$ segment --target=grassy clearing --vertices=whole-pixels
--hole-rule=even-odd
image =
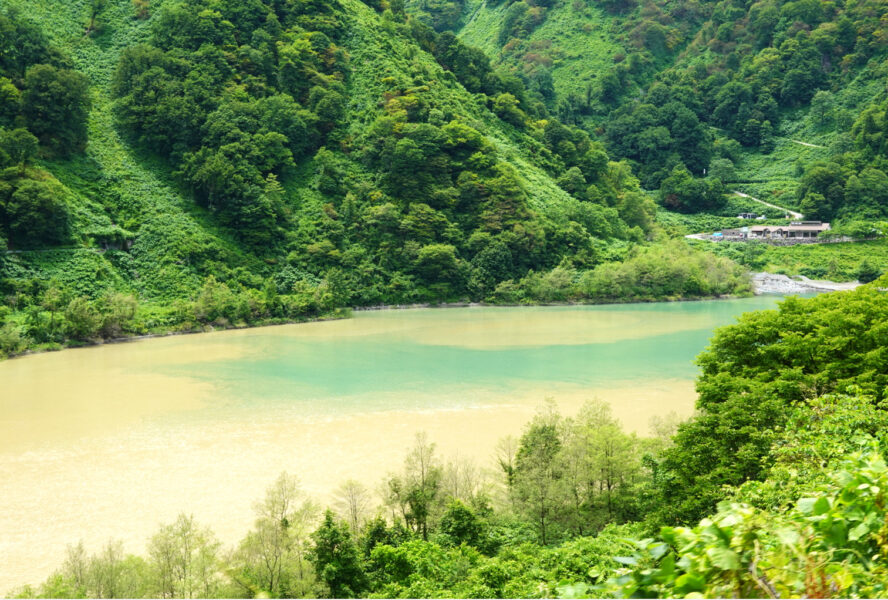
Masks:
[[[610,33],[610,18],[597,6],[563,0],[548,8],[545,21],[531,33],[527,41],[532,50],[520,61],[507,65],[519,69],[534,68],[533,48],[537,49],[551,60],[551,72],[557,97],[563,98],[570,94],[584,95],[587,86],[604,73],[616,54],[624,50]],[[497,39],[507,2],[491,6],[486,2],[478,2],[468,5],[469,18],[458,34],[469,45],[480,48],[497,63],[503,59]]]
[[[785,247],[768,247],[762,258],[765,262],[765,271],[790,275],[803,275],[813,278],[823,278],[838,281],[854,281],[857,277],[857,271],[864,259],[882,272],[888,272],[888,240],[882,239],[873,241],[846,243],[804,245]]]

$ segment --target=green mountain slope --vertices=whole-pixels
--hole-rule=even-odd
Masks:
[[[653,290],[628,265],[626,295],[579,281],[584,272],[627,257],[630,246],[654,235],[654,207],[626,164],[613,162],[585,130],[563,124],[542,107],[519,78],[491,68],[488,59],[450,35],[439,35],[403,13],[348,0],[339,2],[166,0],[73,2],[9,0],[0,13],[0,88],[4,95],[0,113],[0,291],[5,299],[0,352],[149,332],[316,317],[342,306],[452,300],[534,301],[593,298],[610,300],[703,295],[746,290],[738,269],[725,261],[712,270],[704,258],[693,258],[708,275],[685,274],[674,284]],[[643,260],[668,261],[668,254],[654,252]]]
[[[718,160],[716,170],[730,162],[726,181],[755,196],[796,208],[804,203],[811,218],[881,218],[888,214],[888,199],[877,182],[878,193],[860,193],[853,178],[882,182],[884,154],[859,136],[864,128],[871,134],[883,126],[876,118],[865,124],[858,120],[867,109],[883,101],[886,48],[883,38],[884,5],[872,2],[830,4],[765,0],[757,2],[662,2],[653,0],[595,3],[530,0],[523,2],[468,2],[462,6],[462,19],[452,25],[461,38],[483,49],[498,64],[520,76],[563,121],[579,123],[606,143],[611,155],[631,160],[646,187],[657,190],[677,166],[684,165],[699,178]],[[704,124],[708,138],[692,157],[679,143],[686,126],[676,126],[675,112],[665,107],[675,101],[695,114],[686,125]],[[428,21],[437,5],[426,0],[408,3],[409,9]],[[828,178],[815,172],[821,162],[833,162]],[[813,186],[797,184],[803,175],[813,170]]]

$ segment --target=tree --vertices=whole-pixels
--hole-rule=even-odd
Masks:
[[[28,69],[25,78],[25,90],[23,96],[23,111],[29,130],[43,142],[62,154],[69,154],[80,150],[85,146],[87,139],[87,119],[90,107],[88,81],[84,74],[47,65],[37,65]]]
[[[416,534],[421,535],[424,540],[428,540],[429,533],[432,528],[432,518],[438,506],[441,481],[441,468],[435,455],[435,444],[429,442],[426,434],[423,432],[416,435],[414,445],[406,458],[403,475],[389,477],[387,483],[387,499],[390,505],[399,509],[406,526]]]
[[[882,274],[882,270],[871,263],[866,259],[864,259],[859,266],[856,273],[856,277],[860,283],[869,283],[879,278]]]
[[[470,505],[474,505],[483,499],[482,482],[482,476],[473,460],[457,458],[446,463],[442,471],[441,482],[441,492],[444,498],[452,500],[459,500]]]
[[[102,316],[100,331],[104,338],[115,338],[123,334],[131,324],[138,309],[138,301],[134,296],[116,292],[110,292],[98,300]]]
[[[682,212],[698,212],[702,210],[712,210],[725,204],[723,183],[717,179],[695,179],[683,165],[678,164],[661,184],[660,193],[661,202],[668,208]]]
[[[67,334],[72,339],[82,341],[88,341],[96,338],[101,324],[101,316],[91,302],[86,297],[78,297],[71,300],[65,310],[65,320],[67,324]]]
[[[459,264],[456,254],[456,248],[449,244],[430,244],[419,249],[416,260],[416,272],[424,279],[432,283],[458,284],[460,275]]]
[[[82,541],[80,541],[76,546],[68,545],[66,549],[66,558],[63,564],[62,571],[64,576],[70,581],[73,588],[74,595],[77,597],[85,597],[88,595],[89,577],[89,560]]]
[[[89,565],[89,578],[91,585],[90,595],[99,598],[116,598],[129,597],[133,595],[127,593],[124,577],[124,558],[122,542],[110,540],[101,554],[92,556]]]
[[[219,585],[217,572],[219,543],[209,528],[202,528],[195,522],[193,516],[183,514],[179,515],[174,523],[163,525],[149,542],[148,550],[154,580],[155,592],[162,598],[214,598]]]
[[[591,508],[603,508],[604,515],[593,515],[592,522],[600,527],[609,522],[629,520],[634,517],[632,502],[633,487],[639,479],[641,464],[638,443],[635,437],[624,432],[619,422],[613,416],[609,404],[599,401],[592,401],[584,404],[576,418],[573,426],[574,440],[583,446],[586,454],[587,482],[592,488]]]
[[[89,0],[89,12],[88,21],[86,27],[86,35],[91,35],[101,29],[101,25],[99,22],[101,12],[106,8],[107,0]]]
[[[23,127],[9,131],[4,131],[0,128],[0,151],[5,152],[9,157],[13,164],[19,166],[19,175],[24,176],[26,167],[37,154],[39,147],[39,140]]]
[[[335,506],[339,515],[349,526],[353,534],[357,535],[361,531],[366,520],[370,505],[370,497],[367,488],[359,482],[350,479],[341,485],[335,493]]]
[[[328,587],[331,598],[349,598],[360,597],[369,584],[361,564],[360,556],[351,536],[348,525],[336,521],[332,512],[328,510],[320,527],[311,536],[314,543],[310,556],[318,577]]]
[[[562,418],[557,414],[552,406],[547,406],[542,413],[535,416],[522,435],[516,456],[514,493],[520,510],[534,523],[541,543],[545,545],[552,541],[552,525],[560,518],[564,503],[564,487],[562,466],[559,455],[562,447]]]
[[[261,591],[278,597],[284,594],[302,595],[311,588],[311,575],[307,568],[306,557],[310,528],[316,520],[317,507],[308,500],[304,500],[296,477],[283,473],[268,489],[264,500],[254,506],[257,516],[254,527],[242,542],[236,554],[237,582],[252,594]]]
[[[455,545],[465,544],[477,547],[481,541],[481,537],[484,529],[482,522],[474,512],[460,500],[452,500],[448,505],[446,510],[442,516],[440,526],[440,532],[444,535]]]
[[[723,183],[733,182],[736,178],[736,173],[733,162],[729,159],[725,158],[717,158],[712,160],[707,176],[718,179]]]
[[[823,126],[831,115],[835,103],[833,95],[829,92],[825,90],[818,90],[811,99],[810,108],[810,113],[816,117],[818,125]]]
[[[55,329],[55,315],[64,305],[64,298],[63,291],[54,280],[44,292],[41,299],[41,307],[50,312],[49,334],[52,335]]]
[[[526,119],[524,112],[518,108],[520,102],[512,94],[506,93],[501,93],[494,99],[493,112],[501,119],[519,128],[524,127]]]
[[[58,189],[54,189],[42,181],[26,179],[19,182],[15,190],[4,206],[0,194],[0,214],[5,213],[10,243],[17,245],[31,246],[56,244],[65,240],[69,232],[69,215],[66,202],[60,195]]]

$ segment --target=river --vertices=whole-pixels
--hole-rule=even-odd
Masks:
[[[607,400],[627,428],[646,435],[651,416],[673,413],[687,417],[693,408],[694,357],[705,348],[714,328],[732,322],[742,312],[774,307],[776,296],[735,300],[580,307],[471,308],[356,312],[354,319],[161,338],[30,356],[0,363],[0,597],[14,586],[39,582],[63,562],[66,544],[83,541],[92,552],[112,538],[123,540],[125,551],[141,553],[150,534],[184,510],[214,530],[223,542],[233,544],[252,525],[252,505],[282,470],[299,476],[304,489],[322,503],[341,482],[353,477],[373,488],[387,472],[398,468],[416,433],[425,430],[441,456],[470,458],[488,468],[496,441],[520,430],[547,397],[569,415],[590,397]]]

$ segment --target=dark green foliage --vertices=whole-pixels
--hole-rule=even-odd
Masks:
[[[59,153],[68,154],[82,150],[86,143],[86,121],[90,106],[87,80],[85,76],[74,71],[59,69],[50,65],[35,65],[27,70],[24,82],[24,91],[22,97],[23,112],[28,129],[44,143]]]
[[[660,199],[662,204],[669,209],[686,212],[716,211],[726,203],[724,186],[719,179],[695,179],[683,165],[680,164],[673,168],[670,174],[662,182],[660,189]]]
[[[23,128],[7,131],[0,128],[0,166],[5,166],[6,162],[19,167],[19,176],[25,175],[25,169],[37,155],[39,143],[36,137],[27,130]]]
[[[459,500],[452,500],[440,520],[439,532],[455,545],[465,544],[470,546],[479,547],[483,541],[482,537],[485,532],[484,524],[473,511]]]
[[[314,546],[311,551],[311,561],[319,578],[327,587],[331,598],[347,598],[360,597],[367,588],[368,582],[362,567],[358,551],[352,539],[347,525],[336,521],[332,513],[327,511],[322,524],[312,535]]]
[[[291,6],[275,11],[258,0],[249,5],[223,3],[214,14],[202,0],[190,0],[165,5],[154,22],[152,46],[135,46],[123,52],[114,80],[122,121],[155,151],[168,155],[200,201],[250,245],[267,250],[281,236],[277,226],[286,218],[280,198],[270,198],[267,181],[271,175],[282,175],[317,147],[342,119],[344,107],[341,84],[346,68],[346,57],[329,36],[339,32],[333,22],[314,20],[331,14],[331,8],[321,3],[303,12]],[[237,48],[238,58],[223,51],[225,47]]]
[[[693,173],[699,176],[708,168],[712,153],[712,143],[711,136],[692,109],[681,102],[690,100],[678,89],[672,90],[662,85],[651,90],[651,100],[657,104],[639,104],[627,106],[612,116],[607,125],[607,132],[613,150],[616,154],[630,158],[640,165],[639,173],[643,183],[650,188],[658,187],[676,165],[683,164]]]
[[[454,29],[461,20],[466,4],[464,0],[412,0],[405,3],[407,12],[438,32]]]
[[[882,269],[880,269],[872,264],[868,260],[864,259],[858,268],[856,273],[858,281],[862,283],[869,283],[879,278],[883,273]]]
[[[883,325],[888,317],[888,297],[873,284],[853,292],[823,295],[810,299],[789,298],[778,309],[742,316],[739,324],[718,330],[710,348],[697,359],[703,371],[697,383],[699,415],[678,429],[675,447],[667,451],[658,474],[660,518],[663,522],[692,522],[714,508],[721,495],[720,487],[760,478],[768,464],[762,460],[785,419],[788,407],[829,392],[849,390],[853,386],[881,401],[888,378],[888,366],[881,338]]]
[[[58,52],[51,47],[46,36],[37,24],[27,18],[23,12],[14,8],[3,7],[0,11],[0,74],[19,81],[24,78],[27,68],[36,64],[55,64],[59,66],[66,61]]]
[[[0,180],[0,224],[7,235],[9,243],[19,247],[47,246],[62,243],[67,239],[69,231],[69,217],[67,205],[58,187],[52,187],[44,181],[27,179],[15,179],[9,182]]]

